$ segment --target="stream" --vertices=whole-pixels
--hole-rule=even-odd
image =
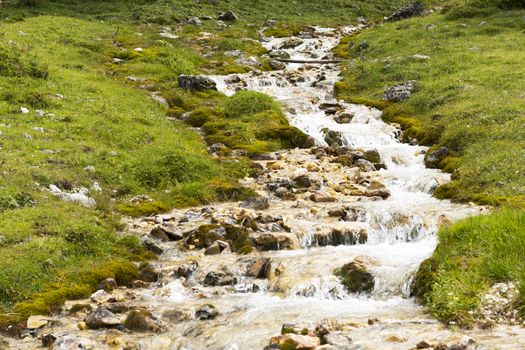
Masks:
[[[232,76],[212,76],[219,90],[228,96],[245,89],[266,93],[284,104],[290,123],[312,137],[320,148],[316,152],[298,149],[278,152],[256,162],[263,170],[258,178],[246,178],[242,182],[270,200],[259,208],[237,203],[224,203],[175,211],[164,215],[127,221],[129,231],[141,236],[147,235],[157,226],[170,224],[178,232],[188,233],[205,225],[233,225],[243,216],[257,223],[251,234],[259,250],[242,256],[228,252],[229,248],[217,247],[221,254],[205,255],[203,249],[182,249],[179,241],[161,239],[155,243],[163,252],[153,266],[160,276],[157,282],[131,289],[120,287],[112,292],[113,299],[123,302],[130,307],[148,309],[163,327],[162,332],[125,332],[115,329],[80,330],[78,324],[89,314],[68,312],[74,305],[106,303],[92,300],[67,302],[62,313],[48,322],[38,333],[73,337],[86,348],[103,349],[197,349],[259,350],[268,345],[272,337],[280,334],[283,323],[309,331],[325,323],[352,339],[350,344],[319,349],[412,349],[420,342],[453,344],[460,342],[467,334],[476,341],[478,349],[519,349],[518,343],[525,346],[525,334],[520,327],[498,326],[490,330],[451,331],[426,313],[410,296],[411,283],[420,263],[431,255],[437,244],[436,232],[441,226],[465,217],[486,213],[486,208],[434,199],[431,193],[435,187],[450,180],[450,175],[424,166],[425,147],[400,142],[400,129],[381,121],[381,111],[364,106],[348,104],[335,99],[332,86],[341,79],[339,64],[283,63],[283,69],[266,72],[254,72]],[[269,38],[262,43],[269,50],[289,59],[308,61],[333,59],[331,51],[341,38],[356,28],[329,29],[314,27],[300,38]],[[332,272],[358,258],[373,277],[373,288],[367,292],[351,293]],[[364,153],[377,151],[381,165],[371,169],[371,162],[359,162],[360,166],[345,166],[332,160],[337,156],[326,155],[327,137],[339,141],[339,146]],[[13,349],[32,349],[42,345],[38,339],[27,337],[11,344]],[[210,310],[204,310],[197,318],[195,311],[210,303],[219,314],[208,317]],[[248,273],[264,258],[265,272]],[[301,190],[289,184],[299,178],[308,180]],[[115,312],[117,318],[121,319],[126,315]],[[51,349],[70,349],[56,346]]]

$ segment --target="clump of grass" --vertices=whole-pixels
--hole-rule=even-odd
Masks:
[[[523,289],[525,276],[523,272],[525,267],[520,257],[525,253],[525,235],[522,228],[525,223],[525,214],[522,210],[510,209],[502,209],[492,214],[470,218],[443,229],[439,233],[440,242],[433,256],[422,265],[415,280],[415,294],[421,298],[433,313],[441,320],[447,322],[455,322],[461,326],[470,326],[477,316],[478,309],[481,298],[494,283],[513,281],[519,286],[521,296],[525,295]]]

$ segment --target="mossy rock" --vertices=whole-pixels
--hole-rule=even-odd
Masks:
[[[354,261],[336,270],[335,270],[334,274],[340,278],[342,283],[346,288],[349,292],[353,293],[370,292],[374,289],[375,281],[374,276],[369,272],[364,263],[357,259],[354,260]]]
[[[169,205],[163,202],[159,201],[154,201],[152,202],[143,202],[136,204],[127,203],[119,205],[118,209],[122,214],[133,217],[138,217],[158,214],[166,212],[170,209]]]
[[[432,286],[437,271],[436,269],[436,265],[432,258],[429,258],[422,262],[411,285],[411,295],[418,298],[424,298],[426,294],[432,290]]]

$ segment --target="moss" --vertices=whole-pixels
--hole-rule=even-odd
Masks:
[[[192,244],[198,249],[202,249],[207,247],[217,240],[222,237],[214,231],[220,227],[214,224],[201,225],[201,226],[197,228],[192,237]]]
[[[217,113],[216,110],[204,107],[205,108],[200,108],[193,111],[189,114],[189,115],[185,120],[188,124],[194,127],[201,127],[206,123],[210,121],[215,119],[217,117]]]
[[[125,215],[133,217],[139,217],[143,216],[159,214],[168,211],[170,207],[168,204],[158,201],[154,201],[152,202],[142,202],[137,204],[133,204],[129,203],[121,204],[118,206],[118,210]]]
[[[282,350],[295,350],[297,349],[297,345],[296,342],[291,339],[288,339],[283,342],[283,343],[279,345],[279,349]]]
[[[307,328],[303,328],[301,331],[301,335],[308,335],[309,332]]]
[[[274,28],[269,28],[265,30],[264,34],[267,36],[271,37],[282,38],[294,36],[298,35],[301,31],[300,27],[282,27],[276,28],[278,27]]]
[[[255,248],[251,245],[244,245],[244,246],[240,248],[237,252],[237,254],[241,255],[245,255],[249,254],[253,252]]]
[[[134,331],[145,332],[151,330],[151,322],[148,320],[152,318],[151,312],[144,310],[133,310],[128,313],[126,318],[123,323],[123,326],[128,329]]]
[[[411,288],[411,294],[418,298],[422,298],[431,290],[432,284],[436,282],[434,279],[436,275],[436,264],[431,257],[421,263],[421,264],[413,281]]]
[[[217,194],[219,200],[226,201],[240,201],[245,199],[256,195],[255,191],[249,188],[240,185],[231,181],[219,180],[214,180],[209,183],[209,185]]]
[[[92,311],[92,306],[89,304],[76,304],[72,306],[69,311],[69,314],[75,314],[79,312],[88,312]]]

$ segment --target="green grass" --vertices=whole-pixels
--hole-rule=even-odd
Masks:
[[[441,320],[447,322],[455,322],[461,326],[470,326],[479,314],[480,297],[495,283],[511,281],[516,282],[520,290],[521,300],[516,301],[516,307],[522,307],[525,283],[525,264],[522,257],[525,253],[525,214],[522,210],[503,209],[490,215],[466,219],[442,230],[439,235],[440,243],[437,249],[431,258],[423,263],[415,282],[417,295],[422,297],[431,312]]]

